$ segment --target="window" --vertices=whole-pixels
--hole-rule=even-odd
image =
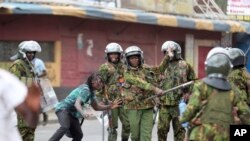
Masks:
[[[0,41],[0,62],[8,62],[10,61],[10,57],[16,54],[18,50],[18,46],[21,41]],[[41,59],[45,62],[55,62],[55,56],[54,58],[55,52],[54,53],[55,47],[55,42],[49,41],[41,41],[37,42],[40,44],[42,51],[42,53],[37,53],[37,57]]]

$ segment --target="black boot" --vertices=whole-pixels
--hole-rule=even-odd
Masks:
[[[45,113],[41,113],[43,114],[43,126],[45,126],[46,125],[48,121],[48,117],[47,113],[43,112]]]
[[[128,138],[122,138],[122,140],[120,141],[128,141]]]

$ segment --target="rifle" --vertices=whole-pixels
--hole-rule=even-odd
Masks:
[[[194,83],[194,81],[190,81],[185,83],[172,88],[165,91],[164,91],[162,96],[167,94],[168,93],[173,91],[177,89],[184,88]],[[160,97],[158,95],[154,95],[145,99],[143,100],[150,100],[156,97]]]

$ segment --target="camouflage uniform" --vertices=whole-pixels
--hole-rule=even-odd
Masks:
[[[167,90],[179,85],[195,79],[195,74],[193,68],[186,61],[182,60],[181,55],[181,50],[180,45],[172,41],[166,41],[162,46],[162,51],[166,53],[167,53],[163,59],[160,65],[156,67],[146,67],[155,73],[159,74],[160,80],[160,84],[159,82],[160,87],[164,90]],[[158,140],[161,141],[166,141],[168,132],[169,132],[171,119],[174,131],[174,135],[175,141],[183,141],[183,140],[185,136],[185,130],[181,125],[178,118],[180,114],[179,110],[179,106],[180,101],[183,96],[183,94],[187,94],[191,92],[192,86],[190,86],[183,89],[179,89],[171,92],[166,95],[167,96],[162,96],[160,100],[159,112],[158,129]],[[173,48],[174,50],[174,56],[172,59],[167,52],[168,48]]]
[[[171,92],[165,96],[161,98],[161,103],[159,116],[158,131],[158,135],[159,141],[165,141],[170,127],[170,122],[172,119],[172,123],[174,131],[174,135],[175,141],[181,141],[184,139],[185,135],[185,130],[181,125],[178,119],[179,115],[180,115],[179,110],[178,103],[179,105],[180,100],[185,93],[189,93],[191,89],[191,87],[185,89],[181,89]],[[193,69],[183,60],[177,60],[179,61],[169,62],[164,72],[164,76],[162,82],[162,88],[163,90],[167,90],[184,83],[189,81],[194,80],[195,77]]]
[[[185,122],[190,121],[191,127],[189,137],[190,140],[199,141],[229,141],[229,125],[233,123],[233,119],[232,110],[234,106],[238,108],[238,113],[240,118],[245,125],[250,123],[249,115],[250,117],[250,112],[248,107],[245,102],[241,100],[238,94],[237,88],[232,87],[232,90],[220,90],[215,88],[208,85],[202,81],[199,81],[195,83],[192,94],[186,109],[183,114],[180,120],[181,122]]]
[[[151,137],[153,126],[153,109],[154,105],[153,101],[149,100],[147,101],[143,100],[149,97],[149,96],[154,95],[154,91],[156,87],[149,83],[152,79],[147,77],[150,72],[142,67],[137,67],[139,68],[132,68],[125,70],[124,76],[126,81],[126,85],[124,91],[125,98],[126,100],[125,104],[125,108],[128,109],[128,117],[130,122],[131,132],[131,140],[134,141],[151,141]]]
[[[248,71],[247,71],[245,67],[243,73],[245,74],[247,82],[247,89],[248,87],[247,92],[247,103],[250,108],[250,75]]]
[[[249,82],[250,80],[249,75],[245,68],[234,68],[230,73],[228,77],[228,78],[232,85],[234,85],[241,91],[240,95],[243,100],[247,102],[248,105],[250,105],[250,87],[249,89],[250,82]]]
[[[131,129],[131,141],[151,141],[151,137],[153,126],[153,107],[156,105],[152,99],[146,100],[149,97],[153,95],[157,95],[159,96],[163,94],[163,90],[160,89],[154,86],[155,83],[154,76],[152,76],[152,72],[144,63],[143,51],[139,47],[135,46],[129,46],[125,51],[125,64],[128,66],[124,73],[125,83],[124,89],[125,103],[125,108],[128,109],[128,116]]]
[[[123,88],[122,88],[124,81],[123,75],[125,66],[124,65],[121,61],[119,63],[115,64],[109,62],[105,62],[107,63],[101,65],[99,69],[100,74],[107,90],[107,96],[108,100],[115,101],[113,100],[119,99],[123,99],[121,92]],[[127,110],[124,109],[124,107],[118,107],[120,108],[112,109],[111,112],[111,118],[110,125],[108,141],[116,141],[117,139],[117,133],[116,129],[118,128],[118,116],[122,124],[122,130],[121,137],[122,135],[122,140],[127,141],[129,137],[130,132],[130,128],[128,119],[127,114]]]
[[[9,70],[15,75],[23,82],[27,85],[25,86],[30,86],[34,80],[34,74],[31,70],[31,68],[28,63],[21,59],[17,59],[12,65]],[[18,128],[23,140],[26,141],[33,141],[34,139],[35,128],[30,128],[25,122],[23,118],[19,115],[17,115],[18,119]]]
[[[246,70],[245,68],[247,60],[246,55],[241,49],[237,48],[224,48],[227,50],[228,56],[230,59],[231,64],[233,65],[233,69],[232,70],[229,74],[228,77],[229,82],[230,80],[231,85],[235,85],[241,91],[241,95],[240,95],[243,100],[247,102],[248,105],[250,105],[250,78],[249,74]]]
[[[190,93],[192,86],[183,89],[179,89],[169,93],[165,96],[161,97],[160,102],[161,103],[160,107],[158,127],[158,135],[159,141],[164,141],[167,139],[167,135],[169,131],[170,125],[171,119],[174,131],[174,135],[175,141],[181,141],[184,139],[185,135],[185,130],[181,125],[178,119],[179,115],[180,115],[179,110],[178,103],[179,105],[180,100],[185,93]],[[167,90],[192,80],[194,80],[195,76],[194,72],[190,65],[186,62],[183,60],[175,60],[177,61],[173,61],[167,62],[166,66],[161,66],[160,70],[164,70],[162,78],[161,86],[163,90]]]

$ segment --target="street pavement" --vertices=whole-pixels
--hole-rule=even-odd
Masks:
[[[104,140],[103,139],[103,135],[102,137],[103,131],[102,124],[94,117],[89,120],[85,120],[82,126],[82,128],[84,135],[83,139],[84,141],[107,141],[107,136],[108,134],[106,128],[105,126],[104,133]],[[59,127],[59,123],[57,122],[57,118],[53,111],[51,111],[47,114],[49,115],[49,120],[48,124],[44,126],[41,124],[37,127],[35,135],[35,141],[48,141],[48,140]],[[154,126],[152,134],[152,141],[157,141],[157,121],[156,124]],[[167,141],[173,141],[173,133],[171,128]],[[121,131],[121,123],[119,123],[118,134],[118,136],[117,141],[120,141],[121,139],[120,135]],[[70,141],[73,140],[65,136],[60,140],[62,141]]]

